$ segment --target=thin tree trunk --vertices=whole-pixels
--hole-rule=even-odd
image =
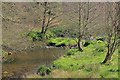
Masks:
[[[79,32],[78,43],[77,43],[79,51],[81,51],[82,53],[83,50],[81,42],[82,37],[81,32],[81,3],[79,3],[79,30],[78,34]]]
[[[47,24],[44,31],[44,34],[46,34],[50,21],[51,15],[50,13],[49,16]]]
[[[46,9],[47,3],[46,1],[44,4],[44,8],[45,6],[44,10],[45,8],[43,15],[45,15],[43,17],[42,28],[41,33],[44,34],[45,26],[46,19],[46,15],[47,7]]]

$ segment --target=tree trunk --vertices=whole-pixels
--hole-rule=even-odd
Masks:
[[[42,27],[41,33],[44,34],[45,28],[46,17],[47,7],[46,9],[47,3],[48,2],[44,2],[44,8],[45,6],[44,11],[43,16],[44,14],[43,18]]]
[[[106,56],[103,62],[101,63],[105,64],[107,61],[111,60],[111,58],[114,52],[112,48],[109,48]]]
[[[103,62],[101,63],[105,64],[108,60],[111,60],[112,55],[109,54],[111,54],[110,51],[108,51],[106,56]]]
[[[79,51],[83,52],[81,51],[83,51],[83,47],[82,44],[81,39],[78,39],[78,47]]]
[[[41,33],[44,34],[44,27],[42,25],[42,28]]]
[[[118,12],[117,11],[118,19],[118,36],[120,39],[120,13],[119,15],[120,9],[120,2],[117,2]]]

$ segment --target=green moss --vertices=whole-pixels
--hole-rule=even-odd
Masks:
[[[76,41],[74,39],[70,38],[52,38],[47,41],[48,43],[46,44],[50,45],[50,43],[54,43],[55,45],[56,46],[64,44],[66,46],[71,45],[75,45],[76,43]]]

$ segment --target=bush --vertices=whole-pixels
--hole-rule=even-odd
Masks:
[[[28,33],[27,36],[28,36],[33,40],[31,41],[35,41],[40,40],[38,41],[42,40],[43,36],[44,38],[44,34],[41,33],[36,31],[32,31]]]
[[[51,69],[50,68],[43,65],[41,66],[40,66],[37,72],[37,74],[41,74],[39,75],[43,76],[47,74],[50,74],[51,73]]]
[[[64,29],[66,28],[60,28],[56,27],[58,28],[54,28],[50,31],[56,36],[54,37],[67,37],[74,38],[78,37],[77,31],[70,28]]]
[[[54,29],[50,31],[54,34],[55,34],[56,37],[64,37],[64,33],[63,29],[58,28],[54,28]]]
[[[48,31],[45,35],[45,38],[48,39],[55,37],[55,34],[52,32]]]

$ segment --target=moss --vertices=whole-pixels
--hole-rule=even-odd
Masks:
[[[52,38],[48,40],[47,43],[48,45],[53,46],[49,44],[54,43],[56,47],[57,46],[61,45],[62,47],[62,45],[66,46],[71,45],[75,45],[76,43],[76,41],[74,39],[70,38]]]

